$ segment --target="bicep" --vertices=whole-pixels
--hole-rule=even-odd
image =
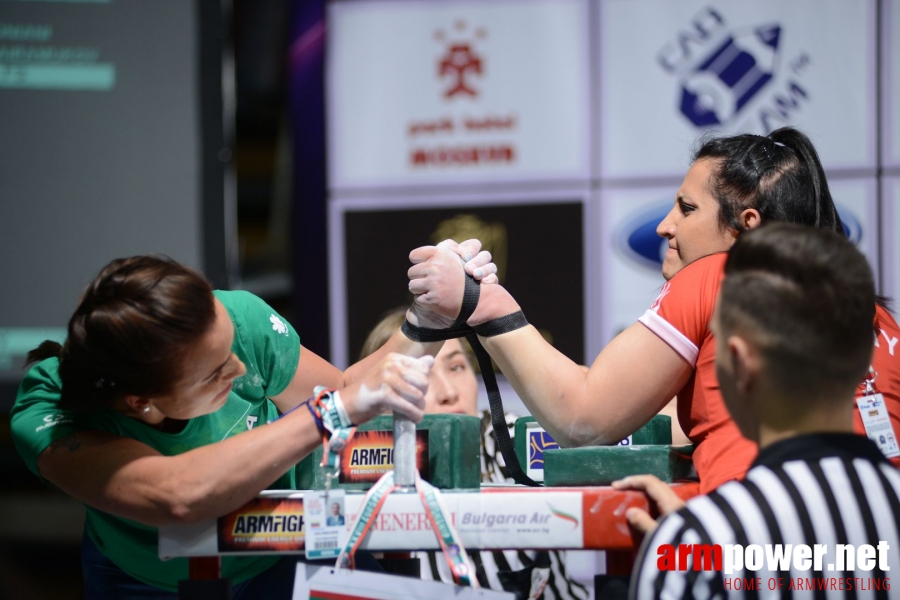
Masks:
[[[341,371],[307,348],[303,347],[300,353],[297,368],[291,381],[282,392],[270,398],[282,413],[295,407],[313,395],[314,387],[321,385],[328,388],[339,389],[344,387],[343,375]]]
[[[159,507],[159,501],[166,488],[167,474],[165,457],[151,447],[136,440],[98,431],[81,431],[63,437],[55,441],[39,455],[37,465],[42,476],[76,499],[97,509],[124,517],[138,520]]]
[[[621,333],[609,343],[595,360],[588,371],[586,383],[588,393],[595,396],[607,408],[601,418],[616,425],[604,437],[623,438],[641,426],[661,410],[689,380],[694,371],[692,365],[670,346],[641,323],[635,323]]]

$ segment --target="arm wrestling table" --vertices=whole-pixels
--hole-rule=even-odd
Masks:
[[[649,510],[648,500],[642,492],[614,490],[610,487],[550,488],[531,488],[514,485],[486,485],[477,490],[445,490],[442,496],[465,547],[472,550],[531,549],[590,549],[607,551],[607,573],[627,575],[632,567],[636,545],[623,513],[631,506]],[[262,494],[238,510],[219,518],[193,524],[171,525],[159,527],[159,554],[162,559],[189,557],[191,580],[218,579],[220,557],[245,554],[303,554],[305,537],[303,491],[269,491]],[[418,495],[395,493],[388,497],[360,549],[371,551],[440,550]],[[349,526],[362,504],[363,492],[347,492],[345,503]],[[697,483],[685,483],[672,486],[683,499],[693,496],[700,490]]]

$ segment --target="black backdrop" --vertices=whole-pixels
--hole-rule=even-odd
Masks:
[[[407,285],[408,254],[414,247],[436,243],[435,232],[449,220],[463,216],[476,217],[492,232],[505,232],[497,249],[488,247],[506,266],[501,282],[519,302],[527,318],[565,355],[582,364],[584,360],[583,206],[580,201],[562,201],[557,203],[467,207],[458,208],[349,211],[344,213],[344,227],[349,363],[356,362],[366,335],[385,313],[395,307],[408,305],[411,300]]]

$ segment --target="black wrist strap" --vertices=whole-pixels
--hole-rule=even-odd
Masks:
[[[536,487],[542,485],[526,475],[516,457],[507,426],[500,393],[490,356],[479,340],[478,336],[491,337],[525,327],[528,323],[522,311],[501,317],[473,327],[469,326],[466,322],[477,306],[480,295],[480,284],[467,274],[462,306],[459,315],[449,329],[435,329],[419,327],[405,321],[401,328],[405,336],[416,342],[431,342],[466,337],[474,352],[479,365],[488,396],[493,429],[508,472],[516,483]]]

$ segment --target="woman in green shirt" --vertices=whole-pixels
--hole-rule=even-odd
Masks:
[[[341,391],[331,400],[354,425],[393,410],[420,421],[432,358],[441,345],[413,343],[398,331],[384,349],[342,372],[302,346],[291,325],[261,300],[246,292],[213,291],[203,276],[169,259],[141,256],[112,261],[85,290],[70,321],[64,346],[47,341],[29,354],[28,363],[35,363],[24,378],[10,416],[15,444],[31,470],[87,506],[83,559],[86,597],[172,597],[179,580],[188,578],[186,558],[160,562],[157,553],[157,527],[163,524],[192,522],[215,518],[240,507],[265,488],[294,489],[293,466],[322,442],[323,424],[306,402],[318,385]],[[222,575],[235,583],[235,597],[259,595],[251,586],[278,562],[277,556],[223,558]],[[474,262],[487,263],[484,252]]]

